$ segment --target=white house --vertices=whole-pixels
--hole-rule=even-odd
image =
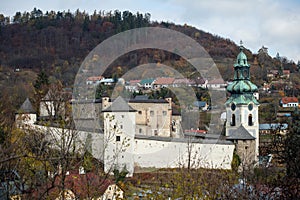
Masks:
[[[295,97],[283,97],[280,101],[281,106],[285,108],[286,107],[298,107],[299,105],[298,99]]]

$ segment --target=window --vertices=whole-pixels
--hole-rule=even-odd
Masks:
[[[166,116],[167,115],[167,111],[163,111],[163,116]]]
[[[142,133],[142,129],[140,127],[139,132],[140,133]]]
[[[138,114],[142,114],[142,111],[138,111]]]
[[[236,122],[234,121],[236,121],[235,116],[235,114],[232,114],[231,124],[229,125],[234,126],[235,126]]]
[[[116,140],[117,142],[121,140],[121,136],[116,136]]]
[[[120,129],[123,129],[123,125],[120,125]]]
[[[121,118],[124,118],[124,115],[121,115]]]
[[[248,119],[248,124],[249,126],[253,126],[253,123],[252,114],[249,114]]]
[[[154,116],[154,111],[150,111],[150,116]]]

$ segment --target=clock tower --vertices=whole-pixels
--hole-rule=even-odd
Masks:
[[[252,94],[258,90],[257,86],[250,81],[250,66],[247,61],[247,57],[244,52],[243,53],[244,48],[241,41],[240,48],[240,52],[237,57],[236,61],[234,65],[234,79],[232,83],[228,85],[227,90],[230,94],[230,95],[225,104],[226,108],[226,130],[225,134],[229,140],[233,140],[237,144],[244,144],[243,151],[249,151],[248,154],[251,155],[253,161],[257,161],[259,153],[258,151],[259,139],[259,126],[258,111],[259,103]],[[250,146],[247,146],[246,142],[250,142]],[[239,150],[241,151],[240,145]]]

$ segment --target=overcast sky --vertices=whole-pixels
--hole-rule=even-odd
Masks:
[[[285,56],[297,62],[300,58],[300,1],[296,0],[252,0],[248,1],[244,0],[147,0],[57,0],[9,0],[1,2],[0,13],[11,17],[18,11],[31,11],[35,7],[40,9],[44,12],[49,10],[60,11],[71,9],[69,10],[73,12],[78,8],[92,14],[94,10],[101,10],[110,11],[119,10],[121,11],[128,10],[135,13],[138,11],[142,13],[151,13],[151,20],[160,21],[168,21],[177,24],[188,24],[204,31],[230,39],[239,44],[239,40],[243,40],[245,47],[256,53],[260,47],[265,46],[269,48],[269,54],[274,57],[278,51],[281,56]]]

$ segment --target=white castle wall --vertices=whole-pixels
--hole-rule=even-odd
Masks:
[[[129,151],[125,150],[122,154],[118,156],[118,160],[119,164],[124,164],[120,166],[126,165],[126,169],[129,170],[129,175],[133,175],[134,172],[138,172],[138,168],[174,168],[183,166],[187,167],[189,158],[190,158],[190,164],[191,168],[201,168],[224,169],[231,169],[231,164],[234,148],[234,144],[228,143],[221,144],[216,142],[218,140],[205,140],[201,143],[188,143],[187,140],[166,138],[162,140],[156,139],[157,140],[149,139],[136,139],[131,140],[129,146],[128,144]],[[105,153],[115,150],[114,142],[105,147],[104,135],[99,133],[84,131],[76,131],[76,136],[77,148],[81,148],[89,145],[92,151],[93,156],[107,164],[105,168],[108,173],[113,166],[108,166],[110,160]],[[60,138],[63,132],[67,133],[71,130],[36,125],[32,125],[32,128],[49,133],[49,140],[56,138]],[[191,153],[188,153],[188,146],[191,150]],[[125,158],[130,158],[129,160]]]
[[[189,158],[190,158],[190,166],[193,168],[203,168],[226,169],[231,169],[231,163],[233,155],[234,148],[234,144],[221,144],[209,143],[190,143],[182,141],[181,142],[175,141],[162,141],[142,139],[135,139],[134,156],[134,164],[136,168],[174,168],[178,167],[183,166],[187,167]],[[189,154],[188,150],[189,146],[191,150]]]

